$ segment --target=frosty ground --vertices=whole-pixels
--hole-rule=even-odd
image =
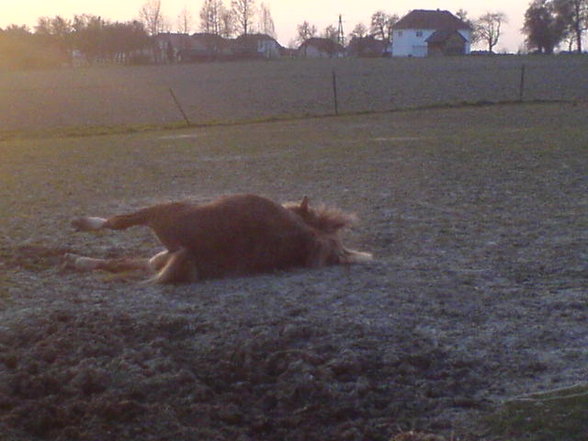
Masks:
[[[588,374],[586,272],[588,107],[583,103],[507,105],[414,111],[93,137],[10,138],[1,142],[0,295],[0,430],[6,440],[164,440],[386,440],[399,431],[415,428],[467,440],[496,439],[480,422],[506,399],[583,382]],[[350,246],[375,253],[374,264],[298,271],[172,287],[142,285],[103,274],[74,273],[60,268],[60,256],[67,251],[96,256],[149,255],[158,251],[156,240],[145,230],[84,235],[72,233],[68,220],[79,215],[109,215],[171,199],[209,200],[226,193],[258,193],[283,202],[304,197],[356,212],[362,221],[345,239]]]

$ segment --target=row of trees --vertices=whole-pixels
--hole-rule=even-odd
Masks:
[[[57,44],[60,49],[67,53],[77,50],[83,53],[91,63],[98,58],[112,60],[117,57],[126,58],[132,53],[145,47],[149,44],[149,39],[143,24],[137,20],[124,23],[107,21],[97,16],[85,14],[76,16],[71,22],[58,16],[52,19],[46,18],[40,18],[34,32],[49,44]]]
[[[525,35],[528,48],[539,52],[550,53],[562,43],[567,43],[570,50],[574,44],[578,52],[582,52],[582,40],[585,32],[588,28],[588,0],[532,0],[525,16],[525,22],[522,31]],[[220,35],[226,38],[237,35],[259,32],[275,37],[275,29],[270,9],[263,2],[258,8],[255,0],[231,0],[227,7],[222,0],[204,0],[199,16],[201,31]],[[488,12],[473,20],[469,19],[466,11],[460,10],[455,14],[473,27],[472,43],[484,45],[491,53],[502,35],[504,25],[508,20],[503,12]],[[369,26],[359,22],[346,37],[350,39],[371,36],[389,43],[392,37],[392,26],[400,19],[398,15],[379,10],[372,14]],[[148,0],[141,12],[141,19],[150,35],[170,29],[161,13],[161,0]],[[331,24],[319,33],[317,27],[305,21],[297,27],[297,35],[289,46],[297,46],[307,39],[318,36],[331,39],[343,43],[339,28]],[[180,32],[188,33],[191,20],[189,13],[185,8],[178,18]]]
[[[25,26],[12,25],[0,30],[0,67],[19,68],[51,67],[70,62],[73,54],[83,53],[84,59],[93,64],[97,59],[122,62],[144,61],[143,49],[150,47],[152,41],[150,37],[162,32],[172,31],[172,26],[162,12],[162,0],[147,0],[138,12],[139,19],[123,23],[109,21],[97,16],[85,14],[76,16],[71,20],[58,16],[52,18],[41,17],[32,31]],[[229,6],[225,6],[222,0],[204,0],[200,13],[200,31],[220,35],[226,38],[254,32],[261,32],[275,36],[275,28],[269,7],[262,3],[258,8],[253,0],[233,0]],[[184,8],[178,16],[177,31],[183,33],[191,33],[193,29],[193,19],[188,9]]]
[[[369,35],[389,43],[392,37],[392,27],[399,19],[398,15],[379,10],[372,14],[369,28],[362,23],[358,23],[347,37],[348,39],[363,38]],[[320,33],[316,26],[311,24],[307,20],[297,26],[297,33],[295,39],[291,42],[290,46],[297,46],[309,38],[318,37],[330,39],[339,43],[343,44],[345,36],[341,36],[337,25],[329,25]]]
[[[22,68],[57,66],[70,61],[72,55],[76,50],[84,54],[87,60],[91,63],[97,59],[131,61],[130,57],[132,53],[149,45],[149,37],[142,23],[138,21],[133,21],[122,23],[108,21],[96,16],[83,14],[75,16],[72,21],[58,16],[51,18],[44,17],[39,19],[34,31],[30,31],[26,26],[12,25],[0,31],[0,57],[3,67],[11,67]]]
[[[200,25],[198,29],[202,32],[218,35],[225,38],[258,32],[270,35],[275,38],[276,34],[273,20],[270,9],[266,4],[262,3],[257,7],[256,0],[233,0],[227,5],[221,0],[204,0],[199,13]],[[139,15],[147,31],[151,36],[163,32],[170,32],[172,28],[170,20],[162,14],[162,0],[147,0],[140,10]],[[188,34],[193,31],[193,16],[188,8],[183,8],[178,17],[176,31]]]
[[[529,48],[538,52],[550,54],[562,43],[567,43],[568,50],[572,51],[574,45],[578,53],[583,52],[582,43],[583,37],[588,28],[588,0],[534,0],[526,11],[523,31],[526,36],[526,43]]]
[[[57,65],[68,61],[75,50],[83,52],[89,62],[100,59],[131,61],[131,55],[150,45],[149,36],[173,30],[169,20],[162,14],[162,0],[146,0],[139,12],[139,20],[120,23],[108,21],[96,16],[84,14],[68,20],[58,16],[53,18],[41,17],[33,31],[24,26],[11,25],[5,29],[0,29],[0,67],[31,67]],[[563,44],[582,53],[582,40],[588,28],[588,0],[532,0],[525,14],[523,31],[528,49],[543,53],[553,53],[554,49]],[[258,7],[255,0],[232,0],[227,5],[221,0],[203,0],[199,15],[199,31],[229,37],[258,32],[275,37],[275,28],[270,9],[262,2]],[[398,15],[379,10],[372,14],[369,26],[358,23],[347,36],[342,36],[339,27],[330,24],[320,34],[315,26],[306,21],[297,26],[297,36],[289,44],[292,48],[312,37],[324,37],[343,43],[345,38],[351,39],[370,36],[388,43],[392,40],[392,28],[399,19]],[[502,12],[487,13],[474,20],[469,19],[466,11],[460,10],[455,15],[471,25],[473,31],[473,43],[483,44],[492,52],[502,34],[502,26],[508,19]],[[176,31],[183,33],[192,33],[194,20],[189,10],[185,7],[178,16]]]
[[[200,20],[200,31],[219,35],[225,38],[229,38],[233,36],[244,35],[254,32],[260,32],[271,36],[276,37],[275,27],[270,8],[266,4],[262,3],[257,7],[254,0],[232,0],[230,8],[225,6],[222,0],[205,0],[199,14]]]

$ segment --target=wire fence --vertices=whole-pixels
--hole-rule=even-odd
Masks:
[[[466,103],[528,101],[583,101],[588,99],[588,56],[526,57],[469,57],[419,59],[369,59],[295,60],[264,62],[238,62],[125,67],[118,66],[0,74],[0,131],[72,127],[169,124],[180,122],[188,124],[206,124],[294,117],[381,111]]]

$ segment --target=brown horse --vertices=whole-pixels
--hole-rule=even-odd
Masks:
[[[151,275],[150,281],[158,283],[186,283],[204,279],[246,275],[300,267],[314,268],[329,265],[371,261],[371,254],[348,249],[343,246],[340,236],[341,230],[355,222],[355,217],[339,210],[323,207],[311,208],[306,197],[301,202],[281,205],[263,197],[252,195],[234,195],[223,197],[210,203],[200,205],[186,202],[176,202],[152,206],[129,214],[115,216],[107,219],[96,217],[80,217],[71,222],[76,231],[92,231],[104,229],[120,230],[139,225],[149,226],[167,250],[147,259],[128,258],[114,259],[98,259],[69,254],[65,258],[67,265],[79,270],[93,270],[98,269],[113,272],[139,270]]]

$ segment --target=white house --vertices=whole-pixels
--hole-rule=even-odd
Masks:
[[[472,27],[448,11],[438,10],[413,10],[397,22],[393,27],[391,50],[392,56],[407,57],[422,57],[438,55],[464,55],[470,53]]]

